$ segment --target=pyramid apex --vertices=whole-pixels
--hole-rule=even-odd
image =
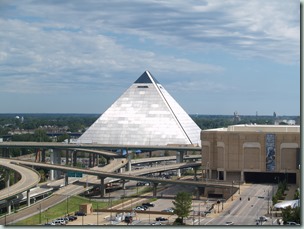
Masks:
[[[154,83],[152,82],[156,83],[159,83],[152,75],[149,71],[146,70],[134,83]]]

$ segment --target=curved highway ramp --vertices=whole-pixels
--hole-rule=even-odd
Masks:
[[[9,159],[7,159],[1,158],[0,165],[9,169],[13,170],[17,172],[21,175],[21,179],[15,184],[6,188],[1,190],[0,193],[0,200],[3,200],[14,196],[28,190],[33,187],[34,187],[38,184],[40,180],[40,176],[39,173],[29,168],[22,166],[14,164],[11,164]]]

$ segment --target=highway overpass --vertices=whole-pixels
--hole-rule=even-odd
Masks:
[[[136,150],[141,149],[147,151],[165,150],[178,151],[201,151],[201,147],[197,146],[185,145],[164,145],[166,146],[160,145],[126,145],[104,144],[76,144],[70,143],[48,142],[0,142],[0,148],[39,148],[62,149],[70,149],[74,148],[83,149],[92,149],[115,150],[123,149],[128,150]]]

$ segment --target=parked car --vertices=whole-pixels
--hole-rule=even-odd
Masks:
[[[268,220],[269,219],[265,216],[261,216],[258,218],[258,222],[259,221],[263,222]]]
[[[124,222],[128,223],[132,223],[133,219],[133,217],[131,216],[126,216],[124,220]]]
[[[73,221],[77,219],[77,216],[68,216],[69,221]]]
[[[148,186],[151,184],[148,182],[137,182],[137,184],[135,185],[140,186]]]
[[[144,206],[144,205],[149,207],[153,207],[156,206],[152,203],[143,203],[142,206]]]
[[[167,221],[169,219],[162,217],[158,217],[157,216],[156,221]]]
[[[149,207],[146,205],[145,205],[140,206],[144,208],[144,210],[147,210]]]
[[[60,220],[65,222],[66,225],[69,221],[67,217],[62,217],[64,218],[58,218],[55,220]]]
[[[59,219],[54,220],[52,223],[54,223],[54,225],[65,225],[66,224],[65,220]]]
[[[144,211],[146,209],[142,206],[138,206],[134,208],[133,209],[133,210]]]
[[[155,222],[153,223],[149,224],[151,225],[162,225],[162,223],[160,222]]]
[[[226,222],[225,225],[234,225],[234,223],[229,221],[230,222]]]
[[[168,212],[173,213],[175,211],[171,208],[167,208],[167,209],[161,211],[164,212]]]
[[[78,211],[76,213],[75,211],[75,216],[86,216],[86,213]]]

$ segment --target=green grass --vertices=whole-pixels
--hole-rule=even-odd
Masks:
[[[52,220],[66,215],[67,213],[67,205],[68,207],[68,213],[72,215],[74,212],[79,210],[79,205],[81,204],[88,203],[92,203],[93,209],[96,209],[98,204],[98,208],[105,208],[109,207],[107,202],[102,202],[90,201],[89,199],[77,196],[73,196],[68,199],[68,203],[64,201],[56,205],[41,213],[41,216],[40,213],[26,219],[20,221],[13,225],[39,225],[40,223],[40,216],[41,218],[41,224],[45,224],[48,220],[48,222],[52,221]],[[116,204],[116,201],[113,201],[112,204]]]
[[[79,210],[79,205],[81,204],[88,203],[92,203],[92,205],[93,209],[97,209],[97,205],[99,209],[106,208],[110,208],[108,207],[113,206],[125,201],[124,199],[116,200],[114,200],[110,203],[109,201],[105,202],[101,202],[93,201],[87,198],[78,196],[73,196],[68,199],[68,203],[64,201],[44,211],[26,219],[20,221],[12,225],[20,226],[45,224],[46,222],[50,222],[55,219],[61,217],[65,216],[67,213],[72,215],[73,214],[77,211]],[[134,194],[129,197],[134,197],[139,196],[145,193],[150,192],[154,189],[154,188],[145,186],[146,187],[140,187],[138,190],[138,194]],[[67,210],[67,206],[68,208],[68,213]],[[41,224],[40,222],[41,219]]]

